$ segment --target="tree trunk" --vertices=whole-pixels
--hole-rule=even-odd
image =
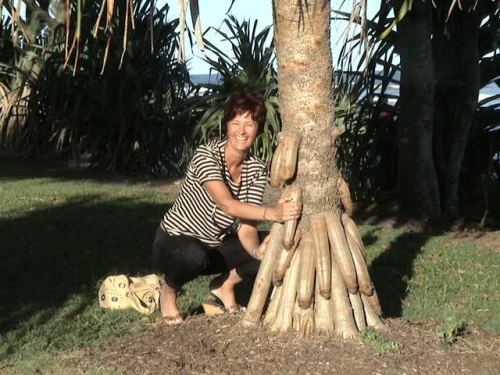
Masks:
[[[336,168],[334,138],[332,134],[334,123],[334,107],[332,87],[333,73],[330,40],[330,4],[326,1],[309,1],[307,7],[298,8],[296,0],[275,0],[275,42],[277,55],[280,111],[284,130],[298,132],[301,136],[297,173],[295,183],[302,187],[304,207],[304,218],[313,213],[323,212],[335,209],[338,203],[338,195],[336,187],[338,172]]]
[[[412,9],[398,25],[398,31],[399,37],[398,44],[401,60],[400,113],[399,126],[399,176],[400,208],[403,215],[420,219],[438,220],[440,213],[439,189],[433,157],[434,77],[431,40],[432,26],[432,6],[430,1],[414,1]],[[397,1],[398,5],[395,10],[397,13],[402,1]]]
[[[433,39],[436,79],[435,106],[435,122],[436,136],[434,145],[436,154],[437,168],[441,194],[441,205],[443,213],[451,219],[455,219],[460,216],[459,185],[463,159],[468,138],[476,108],[480,86],[479,51],[478,44],[480,23],[482,18],[479,9],[469,10],[471,1],[462,2],[463,10],[454,9],[448,21],[446,19],[450,1],[446,1],[437,10],[436,25]]]
[[[350,301],[342,272],[345,268],[339,268],[331,247],[341,243],[344,252],[362,254],[361,244],[354,240],[347,241],[345,228],[340,219],[341,207],[339,186],[343,186],[336,162],[337,138],[341,132],[334,125],[333,74],[330,38],[330,2],[323,0],[300,2],[296,0],[274,0],[273,5],[276,49],[277,54],[280,110],[283,126],[283,133],[280,142],[283,152],[279,162],[273,163],[272,178],[277,172],[289,187],[283,191],[285,196],[292,191],[302,191],[303,213],[298,225],[301,235],[300,243],[295,242],[294,246],[298,246],[281,286],[282,290],[275,290],[265,322],[272,330],[285,331],[294,327],[304,336],[316,331],[328,334],[333,331],[345,338],[350,338],[358,335]],[[271,276],[266,270],[275,266],[275,257],[267,256],[267,249],[257,278],[243,323],[251,326],[259,321],[262,307],[269,293],[268,287]],[[296,228],[286,223],[283,238],[272,236],[267,248],[274,250],[277,245],[282,246],[282,252],[289,250],[293,233],[288,233],[288,228]],[[297,164],[289,162],[293,141],[298,135],[300,139]],[[348,189],[346,184],[342,201],[346,202],[344,210],[350,213]],[[340,241],[332,237],[330,232],[343,236]],[[326,219],[334,229],[327,232]],[[357,293],[359,288],[355,285],[349,292]],[[355,238],[360,238],[354,224]],[[374,319],[379,329],[383,323]],[[373,293],[370,280],[369,293]],[[358,311],[362,303],[358,298]],[[290,174],[290,164],[295,166]],[[334,265],[337,273],[330,271]],[[285,166],[280,170],[279,163]]]

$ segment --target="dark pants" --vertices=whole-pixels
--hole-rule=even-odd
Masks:
[[[194,279],[200,275],[206,275],[223,273],[235,268],[239,276],[244,279],[256,276],[260,262],[251,256],[244,248],[236,236],[229,236],[219,248],[210,248],[194,237],[183,235],[169,235],[161,227],[157,230],[154,242],[152,258],[154,270],[165,274],[165,280],[170,287],[178,289],[185,283]]]

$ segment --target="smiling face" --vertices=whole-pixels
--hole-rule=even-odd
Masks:
[[[253,144],[258,134],[259,126],[257,122],[252,119],[251,113],[248,111],[241,114],[238,114],[227,122],[227,129],[228,145],[235,150],[242,152],[248,152]]]

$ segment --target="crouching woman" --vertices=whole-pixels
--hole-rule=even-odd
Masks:
[[[157,231],[153,246],[153,268],[166,276],[160,299],[161,315],[165,322],[170,325],[179,324],[183,321],[177,305],[177,292],[183,284],[201,275],[212,274],[222,274],[210,282],[210,291],[220,302],[229,313],[241,310],[235,299],[234,286],[246,278],[254,278],[265,250],[266,240],[261,243],[256,226],[259,221],[266,220],[280,222],[299,218],[302,208],[301,204],[288,199],[280,200],[276,206],[262,206],[263,196],[267,178],[267,169],[265,164],[250,152],[255,139],[262,130],[266,119],[266,110],[263,98],[255,95],[241,94],[231,97],[225,108],[222,122],[226,135],[223,141],[212,141],[198,148],[188,167],[187,173],[179,194],[173,205],[164,216]]]

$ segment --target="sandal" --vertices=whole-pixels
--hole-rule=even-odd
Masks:
[[[236,305],[228,306],[230,307],[226,308],[227,313],[232,314],[233,314],[246,311],[246,307],[242,306],[238,304],[234,304]]]
[[[166,325],[169,326],[177,326],[182,324],[185,322],[181,315],[179,314],[178,314],[174,316],[169,316],[161,317],[160,320],[161,323]]]
[[[214,300],[212,301],[206,301],[202,303],[202,306],[206,315],[221,315],[226,313],[233,314],[245,311],[246,309],[245,307],[238,304],[233,305],[228,307],[226,307],[220,302]]]
[[[210,282],[209,286],[210,290],[210,294],[205,300],[202,304],[204,310],[206,315],[220,315],[226,313],[232,314],[244,311],[247,309],[239,304],[236,304],[226,307],[223,302],[221,298],[215,292],[215,288],[216,290],[220,286],[227,276],[223,274]]]
[[[214,301],[206,301],[201,303],[205,314],[210,316],[217,315],[221,315],[225,313],[225,307],[221,304]]]

